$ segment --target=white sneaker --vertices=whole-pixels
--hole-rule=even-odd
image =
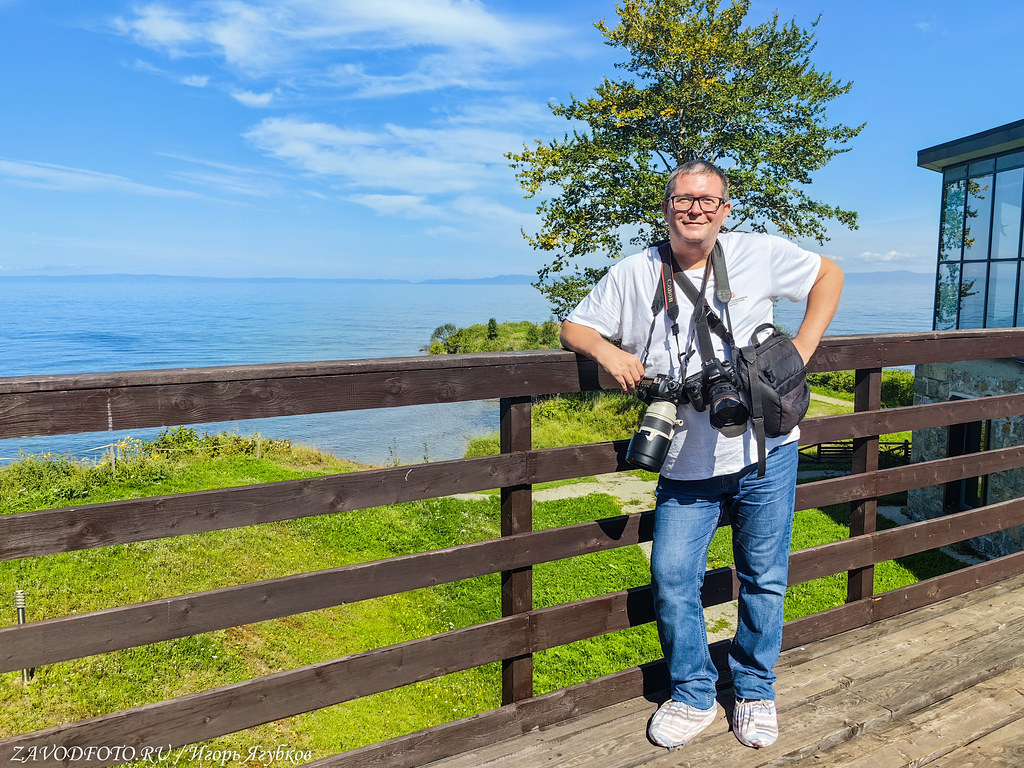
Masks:
[[[760,748],[769,746],[777,740],[779,734],[775,702],[768,700],[751,700],[737,699],[733,716],[733,730],[738,740],[747,747]]]
[[[684,746],[703,731],[714,721],[717,711],[716,707],[706,710],[701,710],[678,701],[670,700],[663,704],[651,719],[647,731],[648,737],[653,743],[671,750]]]

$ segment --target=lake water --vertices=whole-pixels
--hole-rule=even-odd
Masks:
[[[353,283],[344,281],[169,278],[106,276],[102,277],[2,277],[0,285],[0,376],[13,376],[408,356],[420,354],[435,328],[448,322],[461,326],[495,320],[542,322],[551,316],[546,300],[526,284]],[[230,431],[291,439],[367,464],[460,458],[470,437],[498,429],[498,404],[487,401],[332,414],[324,414],[202,425],[200,431]],[[897,280],[878,272],[870,277],[851,275],[829,334],[849,334],[930,330],[933,276],[901,274]],[[57,452],[88,456],[126,435],[151,440],[159,429],[0,441],[0,463],[25,453]],[[803,307],[782,301],[775,318],[790,331],[798,327]]]

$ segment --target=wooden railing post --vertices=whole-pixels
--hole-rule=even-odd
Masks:
[[[532,396],[502,398],[500,402],[500,449],[503,454],[518,451],[529,451],[532,447],[532,427],[531,422]],[[501,535],[506,536],[532,531],[532,485],[524,484],[500,488],[501,518]],[[533,609],[533,571],[531,566],[502,572],[501,600],[503,617],[527,612]],[[502,664],[502,703],[507,704],[533,696],[533,657],[529,654],[504,660]]]
[[[855,376],[854,407],[856,412],[881,409],[881,368],[856,369]],[[879,435],[853,438],[852,472],[856,474],[874,472],[879,468]],[[850,537],[874,533],[877,527],[877,499],[873,498],[851,502]],[[874,565],[848,571],[847,603],[870,597],[873,593]]]

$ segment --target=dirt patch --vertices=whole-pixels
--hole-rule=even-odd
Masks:
[[[595,476],[594,480],[538,490],[534,491],[534,500],[543,501],[577,497],[597,493],[605,493],[616,499],[621,504],[623,513],[634,513],[653,509],[656,480],[645,480],[632,475],[616,473]]]

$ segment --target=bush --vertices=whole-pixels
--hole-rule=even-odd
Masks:
[[[807,378],[808,384],[813,387],[819,387],[840,394],[853,394],[855,386],[855,372],[851,370],[846,371],[831,371],[815,373],[808,373]]]
[[[560,325],[551,318],[540,325],[527,321],[498,323],[494,317],[485,324],[476,324],[460,329],[449,323],[438,327],[433,333],[426,351],[434,355],[523,350],[560,347]]]
[[[913,404],[914,394],[914,373],[903,369],[883,369],[882,374],[881,395],[882,407],[889,408],[908,406]],[[852,396],[855,389],[855,372],[851,370],[813,373],[809,373],[807,377],[809,385],[842,396]]]
[[[883,407],[900,407],[914,405],[914,374],[909,371],[900,369],[888,369],[882,371],[881,399]]]

